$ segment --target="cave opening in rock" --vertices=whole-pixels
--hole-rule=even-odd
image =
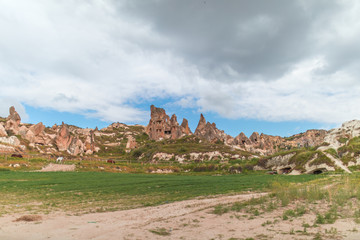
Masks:
[[[315,175],[323,173],[323,170],[319,169],[315,170],[314,169],[313,174],[315,174]]]
[[[165,134],[171,134],[171,131],[165,131]]]
[[[287,167],[283,168],[279,170],[278,171],[279,174],[286,174],[290,173],[292,169],[290,168],[292,167]]]

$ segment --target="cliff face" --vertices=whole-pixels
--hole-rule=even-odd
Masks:
[[[172,115],[171,120],[166,113],[164,109],[155,107],[153,104],[150,108],[151,112],[151,118],[147,127],[146,128],[146,132],[152,140],[173,139],[177,139],[187,135],[192,135],[191,131],[188,126],[188,122],[185,118],[180,126],[177,120],[177,118],[175,114]]]

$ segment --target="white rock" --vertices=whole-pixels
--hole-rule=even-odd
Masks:
[[[20,143],[19,139],[15,136],[10,136],[12,137],[0,137],[0,142],[3,143],[8,144],[14,146],[19,146],[20,144]]]
[[[7,137],[8,135],[3,125],[1,123],[0,125],[0,137]]]

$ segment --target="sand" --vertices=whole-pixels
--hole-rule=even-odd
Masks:
[[[305,233],[303,223],[314,223],[315,215],[306,214],[291,221],[282,221],[281,216],[284,209],[280,209],[254,218],[247,216],[243,213],[231,212],[220,215],[212,214],[215,205],[247,200],[265,195],[258,193],[245,194],[204,199],[197,199],[171,203],[158,206],[103,213],[93,213],[80,216],[73,216],[63,213],[54,213],[47,215],[41,215],[42,220],[35,222],[14,221],[22,216],[20,214],[8,215],[0,217],[0,239],[15,240],[25,239],[29,240],[36,239],[72,240],[85,239],[107,240],[116,239],[232,239],[244,239],[248,238],[259,239],[313,239],[317,232],[321,232],[324,239],[360,239],[360,226],[351,220],[337,220],[335,224],[327,224],[314,228],[308,228]],[[165,236],[157,234],[162,231],[169,235]],[[263,223],[276,221],[279,221],[271,225]]]

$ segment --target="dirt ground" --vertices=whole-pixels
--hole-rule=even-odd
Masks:
[[[258,239],[360,239],[360,225],[351,220],[338,219],[334,224],[325,224],[314,227],[304,227],[305,223],[314,224],[315,215],[306,214],[291,220],[285,220],[281,218],[284,209],[280,209],[254,217],[240,212],[229,212],[218,216],[212,212],[216,205],[248,200],[265,195],[258,193],[250,193],[241,195],[227,196],[222,196],[214,198],[190,200],[166,204],[161,206],[149,207],[105,213],[95,213],[78,216],[73,216],[63,213],[57,213],[46,215],[41,215],[41,220],[33,222],[15,221],[22,215],[8,215],[0,217],[0,239],[15,240],[25,239],[29,240],[36,239],[72,240],[85,239],[107,240],[114,239],[243,239],[249,238]]]
[[[63,171],[75,171],[76,166],[75,165],[75,164],[70,165],[56,164],[51,163],[39,170],[39,172],[46,172]]]

